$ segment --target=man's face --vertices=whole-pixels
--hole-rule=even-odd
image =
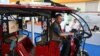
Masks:
[[[57,19],[58,23],[61,23],[63,19],[62,16],[58,16]]]

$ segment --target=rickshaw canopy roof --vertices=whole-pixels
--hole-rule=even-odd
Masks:
[[[49,6],[51,5],[47,6],[43,6],[29,5],[20,5],[14,4],[8,5],[4,4],[0,4],[0,14],[6,14],[4,13],[9,14],[22,14],[20,15],[24,14],[23,15],[29,14],[27,15],[32,15],[32,17],[34,13],[35,15],[42,12],[42,13],[45,12],[43,13],[47,12],[45,13],[54,12],[69,12],[76,11],[72,9],[66,6],[67,7],[55,6]]]

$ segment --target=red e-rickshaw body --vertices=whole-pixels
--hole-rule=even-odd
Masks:
[[[60,48],[56,46],[60,46],[54,42],[56,41],[50,41],[49,44],[48,44],[44,46],[34,46],[32,42],[27,36],[23,36],[19,37],[17,35],[19,35],[17,31],[16,33],[17,33],[16,35],[15,32],[14,31],[13,36],[16,36],[17,37],[17,41],[16,45],[14,49],[17,54],[17,56],[60,56],[60,50],[59,52]],[[58,12],[69,13],[73,13],[76,11],[68,7],[53,6],[38,6],[34,5],[36,6],[30,5],[8,5],[0,4],[0,10],[1,14],[0,12],[1,15],[5,14],[9,15],[13,15],[13,14],[21,16],[27,16],[32,17],[33,16],[42,15],[37,13],[50,13],[51,15],[51,12]],[[1,25],[0,30],[0,36],[1,44],[2,42],[0,49],[1,47],[2,52],[1,50],[2,54],[2,56],[6,56],[9,55],[11,46],[10,47],[11,43],[6,43],[4,42],[5,38],[1,35],[3,35],[3,30],[2,32],[3,27],[1,24],[0,27]],[[74,49],[71,49],[72,52],[71,52],[70,56],[73,56],[74,52]],[[71,48],[75,48],[75,45],[73,40],[72,43],[73,41],[72,46]],[[6,40],[8,38],[9,40],[9,37],[6,37]],[[52,48],[55,46],[55,47],[53,50]],[[56,51],[58,55],[55,55],[56,53]],[[53,52],[54,50],[55,52]],[[58,49],[55,49],[56,48]]]
[[[33,15],[34,11],[38,11],[37,12],[40,10],[43,11],[47,10],[45,11],[59,12],[70,12],[75,11],[73,9],[66,7],[52,6],[35,6],[31,5],[33,6],[29,5],[8,5],[0,4],[0,8],[1,12],[0,10],[1,15],[6,14],[10,14],[8,15],[12,14],[10,15],[14,14],[19,15],[23,15],[28,16],[26,15],[31,16],[35,16]],[[18,42],[16,44],[15,50],[18,54],[18,56],[34,56],[34,53],[32,54],[31,50],[32,52],[32,49],[34,49],[36,48],[34,47],[31,40],[26,36],[23,37],[21,37],[22,38],[20,41],[20,38],[20,37],[16,37],[18,38]],[[6,38],[3,38],[2,33],[3,35],[3,30],[2,32],[3,27],[1,24],[0,27],[1,25],[0,30],[0,36],[1,44],[2,42],[0,49],[1,47],[2,52],[1,50],[2,54],[2,56],[6,56],[10,54],[7,53],[10,53],[10,47],[11,49],[10,45],[12,44],[8,43],[5,43],[3,40]],[[16,36],[19,34],[16,34],[12,36]],[[60,52],[59,55],[55,55],[58,56],[60,56]],[[51,49],[46,48],[49,49],[47,51]],[[54,55],[49,55],[51,56],[52,56]],[[38,56],[40,55],[35,55]],[[47,56],[48,56],[48,55],[44,55]],[[33,52],[35,51],[33,50],[33,51]],[[37,52],[36,54],[38,54]]]

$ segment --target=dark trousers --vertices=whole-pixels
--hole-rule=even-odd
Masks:
[[[70,56],[70,42],[71,42],[70,38],[66,38],[68,39],[63,39],[62,42],[63,46],[61,51],[61,55],[59,56]]]

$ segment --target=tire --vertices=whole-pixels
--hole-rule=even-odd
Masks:
[[[76,55],[78,56],[89,56],[89,55],[86,51],[82,51],[78,54]]]
[[[86,51],[82,51],[82,56],[89,56],[89,55]]]

